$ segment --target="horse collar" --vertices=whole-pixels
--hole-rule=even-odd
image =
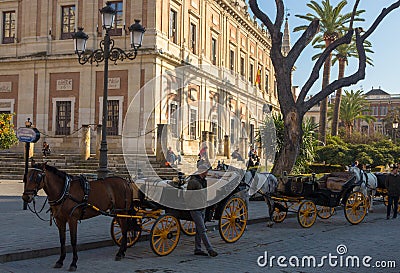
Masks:
[[[68,195],[69,197],[69,192],[71,183],[71,179],[69,175],[67,175],[65,179],[65,181],[63,191],[59,199],[55,201],[51,201],[49,200],[48,202],[50,206],[53,206],[61,204]]]

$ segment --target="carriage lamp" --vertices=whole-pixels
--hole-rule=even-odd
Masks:
[[[104,39],[100,41],[98,49],[92,50],[86,50],[86,43],[90,36],[83,32],[83,27],[79,27],[77,32],[72,35],[74,42],[74,50],[78,57],[78,62],[82,65],[87,63],[91,64],[96,63],[96,65],[104,61],[104,84],[102,112],[102,136],[100,148],[100,154],[98,174],[99,179],[107,176],[108,171],[107,167],[108,163],[107,156],[107,139],[108,101],[108,61],[111,60],[115,65],[119,61],[123,61],[126,59],[133,60],[136,58],[138,49],[142,46],[142,44],[145,28],[140,24],[140,20],[135,20],[135,23],[128,28],[130,32],[130,38],[131,50],[125,51],[122,49],[115,46],[114,40],[110,38],[109,31],[113,28],[115,16],[117,12],[112,6],[112,2],[107,2],[105,7],[99,10],[102,16],[103,29],[105,30]]]
[[[394,143],[396,143],[396,135],[399,124],[397,117],[396,116],[392,124],[392,125],[394,136]]]
[[[398,123],[397,117],[393,122],[392,127],[393,125],[393,129],[398,129],[399,121]]]

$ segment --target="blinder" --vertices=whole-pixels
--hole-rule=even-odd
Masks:
[[[36,172],[32,172],[31,176],[29,177],[29,181],[34,181],[34,182],[36,186],[34,190],[26,191],[24,192],[31,192],[31,191],[36,195],[39,190],[40,184],[44,178],[45,174],[43,170],[38,168],[31,168]],[[36,174],[36,177],[33,176]]]

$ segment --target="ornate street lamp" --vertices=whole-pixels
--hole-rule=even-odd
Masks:
[[[120,48],[114,46],[114,40],[110,38],[109,31],[113,27],[116,11],[111,7],[111,3],[107,2],[105,7],[99,10],[102,16],[103,28],[105,31],[104,39],[99,42],[100,49],[92,50],[86,50],[86,43],[89,37],[83,31],[82,27],[78,28],[78,32],[73,34],[75,52],[78,56],[78,60],[80,64],[93,63],[94,61],[97,65],[104,61],[104,84],[102,122],[102,137],[101,142],[98,175],[99,178],[103,178],[107,176],[108,171],[107,146],[107,137],[108,101],[108,60],[110,60],[116,64],[118,60],[123,61],[126,59],[132,60],[136,58],[138,49],[141,47],[145,30],[145,28],[140,24],[140,20],[135,20],[135,23],[128,28],[130,32],[131,46],[133,50],[125,51]]]
[[[396,116],[392,124],[392,126],[394,134],[394,142],[396,145],[396,135],[399,124],[397,117],[398,116]]]

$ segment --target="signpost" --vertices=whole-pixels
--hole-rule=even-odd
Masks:
[[[36,128],[32,128],[32,123],[29,117],[25,123],[25,127],[19,127],[16,133],[17,137],[21,142],[25,142],[25,167],[23,181],[25,185],[27,181],[28,165],[29,157],[30,143],[36,143],[40,138],[40,133],[38,129]],[[25,211],[27,208],[27,202],[24,201],[23,208]]]

